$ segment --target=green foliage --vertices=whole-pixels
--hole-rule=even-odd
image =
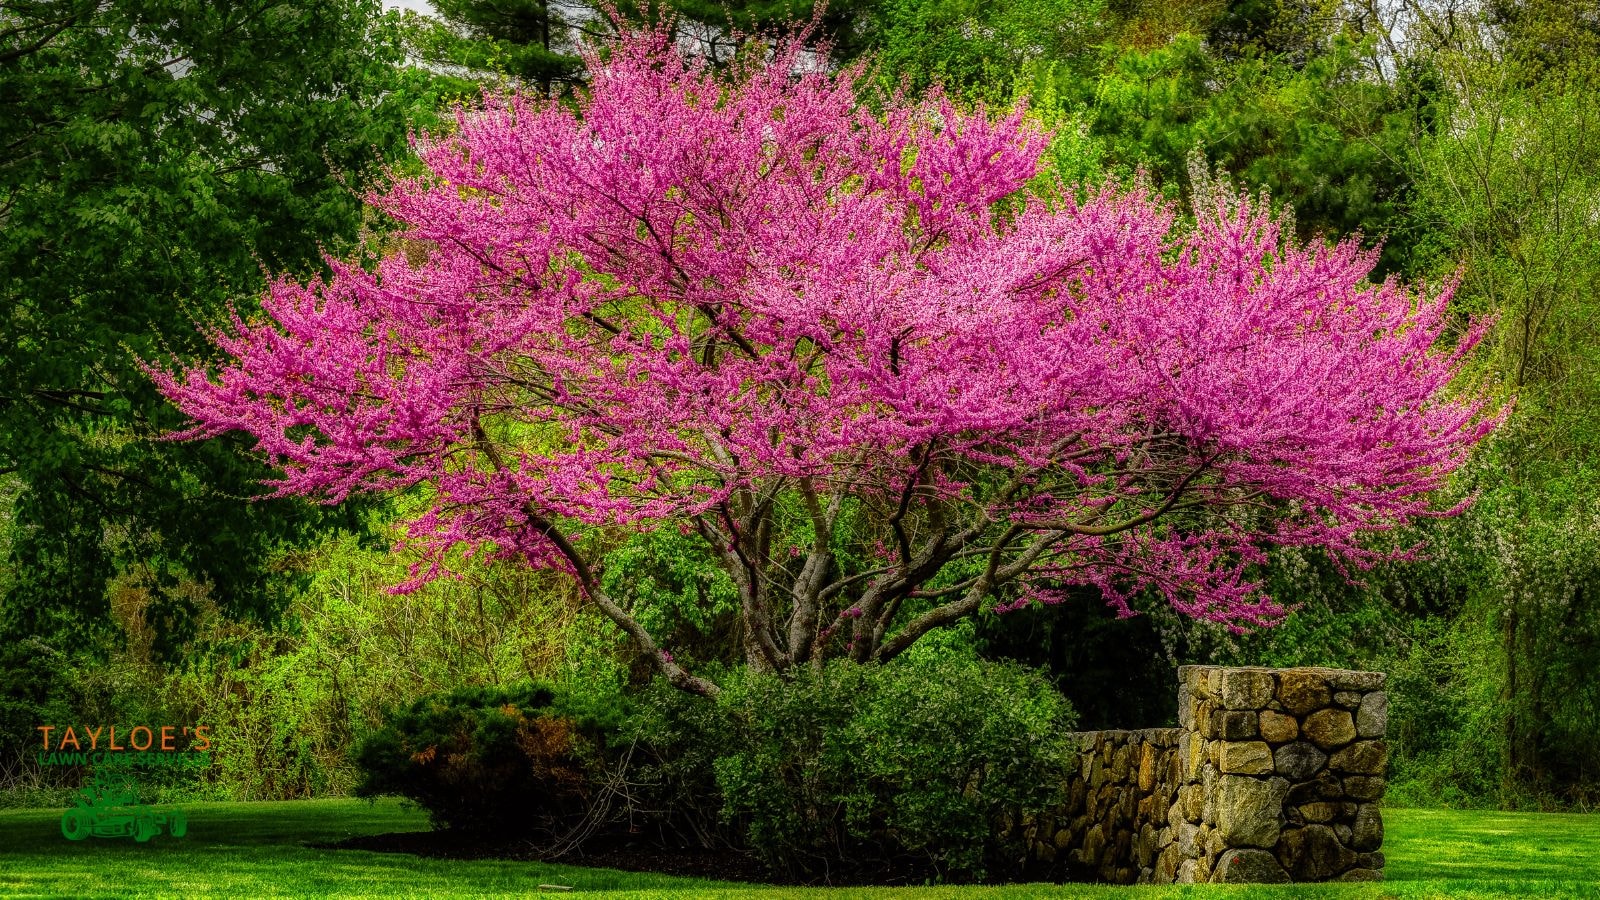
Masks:
[[[430,696],[391,713],[361,744],[359,795],[401,794],[424,805],[438,823],[458,828],[493,828],[544,842],[578,841],[621,819],[663,840],[753,848],[776,869],[804,877],[851,868],[877,877],[967,879],[1006,875],[1017,858],[1020,834],[1005,827],[1061,801],[1060,770],[1072,756],[1065,738],[1075,716],[1051,686],[1026,669],[947,654],[877,666],[835,664],[790,680],[738,670],[723,675],[724,691],[713,701],[657,684],[630,702],[611,692],[543,684],[461,690]],[[627,798],[616,797],[613,784],[627,784]]]
[[[878,0],[764,0],[625,0],[616,6],[633,20],[654,19],[664,15],[674,17],[682,37],[694,42],[713,63],[727,62],[738,48],[737,36],[769,33],[798,25],[813,27],[814,39],[829,44],[835,58],[853,58],[862,51],[865,28]]]
[[[62,648],[101,646],[114,635],[107,588],[130,579],[151,595],[146,618],[168,648],[191,630],[201,593],[229,612],[271,618],[293,586],[271,569],[274,549],[302,544],[344,513],[281,500],[247,503],[268,472],[235,441],[176,443],[153,440],[182,420],[158,395],[133,358],[205,352],[195,320],[211,320],[235,302],[248,310],[268,270],[302,276],[321,268],[320,252],[351,250],[364,222],[360,191],[375,173],[377,159],[403,145],[405,111],[413,99],[397,72],[401,51],[375,0],[299,0],[281,3],[202,3],[191,0],[27,0],[0,8],[0,302],[6,310],[6,348],[0,352],[0,471],[18,479],[7,563],[13,572],[0,611],[0,633],[38,637]]]
[[[704,541],[668,528],[650,532],[630,535],[622,545],[606,554],[602,585],[609,595],[626,606],[642,626],[665,643],[683,649],[694,661],[731,661],[737,649],[727,637],[738,620],[739,592],[724,568],[713,559]]]
[[[978,0],[882,0],[873,12],[870,39],[879,78],[890,89],[902,86],[919,93],[937,84],[960,96],[997,103],[1010,101],[1010,83],[1028,66],[1043,63],[1070,65],[1105,33],[1105,0],[1017,0],[1005,3],[989,3]]]
[[[1197,150],[1248,189],[1265,191],[1294,210],[1303,235],[1361,232],[1387,241],[1383,263],[1390,269],[1406,268],[1414,235],[1404,227],[1409,184],[1405,161],[1417,134],[1433,127],[1442,87],[1426,63],[1406,62],[1388,82],[1372,76],[1374,37],[1335,28],[1324,3],[1268,2],[1191,10],[1188,27],[1151,44],[1117,42],[1115,34],[1151,20],[1086,0],[1034,0],[994,4],[969,4],[952,0],[890,0],[881,8],[876,47],[880,81],[922,90],[936,84],[962,99],[1000,107],[1022,97],[1045,124],[1057,130],[1049,161],[1065,182],[1098,183],[1109,174],[1125,182],[1142,176],[1175,198],[1184,186],[1190,155]],[[1237,31],[1226,52],[1219,48],[1218,33]]]
[[[1205,28],[1206,43],[1221,58],[1256,57],[1276,57],[1299,65],[1316,56],[1332,35],[1339,33],[1336,24],[1340,5],[1339,0],[1234,0],[1217,6]]]
[[[1409,251],[1407,234],[1396,234],[1408,184],[1401,164],[1408,144],[1434,102],[1427,86],[1409,75],[1394,89],[1364,77],[1362,46],[1340,38],[1326,51],[1296,66],[1272,57],[1249,57],[1233,62],[1217,58],[1197,37],[1180,35],[1168,44],[1148,50],[1125,50],[1114,55],[1094,82],[1087,106],[1090,133],[1104,143],[1107,162],[1125,178],[1139,170],[1173,194],[1184,182],[1189,154],[1198,149],[1208,161],[1230,173],[1244,188],[1269,192],[1275,201],[1291,206],[1302,234],[1341,235],[1360,230],[1375,238],[1388,236],[1384,263],[1393,269]]]
[[[1541,82],[1575,73],[1592,74],[1600,51],[1600,7],[1591,0],[1488,0],[1484,7],[1489,22],[1495,25],[1503,43],[1502,58],[1523,84],[1537,85]]]
[[[1069,706],[1047,683],[1026,669],[947,656],[875,667],[835,664],[789,681],[752,673],[728,680],[717,701],[727,732],[714,768],[727,814],[743,824],[747,842],[775,868],[811,876],[847,865],[882,866],[888,875],[962,880],[1007,875],[1005,860],[1021,858],[1015,843],[1020,837],[1002,825],[1061,801],[1061,772],[1071,754],[1064,738],[1074,718]]]
[[[583,83],[582,46],[588,37],[614,29],[614,18],[631,25],[651,25],[670,20],[682,41],[695,45],[715,65],[733,61],[748,38],[800,25],[813,27],[815,41],[828,43],[836,58],[852,58],[861,52],[873,0],[837,0],[824,4],[811,0],[626,0],[614,3],[591,0],[432,0],[429,15],[407,13],[402,26],[405,44],[421,68],[414,74],[431,82],[433,93],[453,102],[473,103],[484,86],[493,89],[516,88],[551,95],[568,95]]]
[[[30,753],[38,748],[40,737],[36,729],[39,725],[74,719],[74,709],[62,694],[58,681],[62,676],[64,658],[49,646],[37,640],[23,640],[0,644],[0,790],[7,792],[32,792],[51,785],[47,774],[31,769],[26,762]],[[0,805],[4,805],[5,793],[0,793]]]
[[[138,592],[118,591],[119,640],[93,654],[70,656],[35,638],[9,645],[0,658],[0,790],[47,790],[75,784],[76,772],[36,769],[24,751],[38,724],[139,722],[207,725],[215,737],[211,767],[192,777],[158,785],[167,798],[284,799],[349,794],[360,776],[351,755],[358,736],[380,725],[385,711],[411,703],[417,697],[465,686],[514,684],[532,678],[552,679],[600,696],[618,690],[627,674],[615,660],[617,637],[605,635],[552,580],[514,567],[458,561],[458,577],[434,582],[411,594],[394,595],[386,588],[406,578],[407,558],[364,547],[353,535],[343,535],[312,552],[285,561],[310,571],[309,583],[272,627],[233,621],[204,604],[192,641],[183,648],[186,664],[174,667],[152,659]]]
[[[490,566],[459,560],[457,578],[436,582],[410,594],[393,595],[387,588],[405,578],[406,558],[366,548],[348,534],[329,543],[299,563],[314,573],[308,590],[297,598],[278,627],[270,629],[210,619],[189,667],[160,677],[182,721],[208,722],[218,738],[208,779],[212,794],[233,799],[275,799],[346,794],[360,777],[351,752],[359,736],[381,725],[386,711],[408,705],[418,697],[466,687],[508,685],[534,678],[605,685],[616,681],[600,646],[585,658],[577,636],[592,627],[549,579],[506,564]]]
[[[1433,233],[1432,260],[1441,274],[1459,270],[1461,306],[1498,319],[1479,361],[1482,377],[1498,382],[1517,403],[1513,416],[1462,486],[1480,494],[1474,510],[1444,537],[1448,549],[1480,576],[1469,582],[1461,627],[1495,650],[1484,654],[1479,705],[1492,704],[1494,726],[1479,729],[1495,736],[1500,803],[1513,803],[1527,791],[1547,802],[1591,803],[1600,795],[1599,690],[1591,674],[1600,663],[1600,525],[1592,512],[1600,506],[1600,423],[1593,414],[1600,405],[1600,315],[1600,219],[1595,215],[1600,183],[1600,105],[1581,66],[1564,67],[1529,85],[1515,35],[1503,61],[1481,47],[1440,55],[1441,65],[1459,98],[1448,125],[1418,145],[1415,214]]]
[[[1423,619],[1414,624],[1403,654],[1389,668],[1388,692],[1391,699],[1388,738],[1394,755],[1387,800],[1398,805],[1481,807],[1511,799],[1501,797],[1505,751],[1500,676],[1493,631],[1473,627],[1470,618],[1457,620]]]

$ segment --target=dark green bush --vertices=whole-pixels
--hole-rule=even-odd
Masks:
[[[873,666],[839,663],[786,681],[776,676],[747,674],[729,679],[717,702],[720,722],[707,734],[715,743],[715,773],[726,817],[770,866],[798,878],[842,877],[878,881],[967,880],[1016,877],[1025,852],[1019,836],[1004,825],[1059,803],[1069,751],[1063,738],[1075,718],[1066,701],[1038,673],[1015,666],[950,657]]]
[[[618,706],[565,693],[545,684],[533,683],[508,688],[488,687],[463,689],[424,698],[389,715],[383,726],[365,738],[356,757],[363,776],[356,791],[359,796],[402,795],[426,808],[437,826],[474,830],[510,831],[535,837],[565,838],[588,816],[606,770],[608,743],[623,719]]]

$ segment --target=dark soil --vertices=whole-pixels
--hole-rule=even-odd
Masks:
[[[618,834],[596,836],[585,842],[581,849],[556,856],[527,837],[496,837],[480,832],[446,830],[393,833],[354,837],[339,842],[308,845],[319,849],[356,850],[402,853],[441,859],[492,859],[548,862],[726,881],[785,886],[892,886],[927,883],[927,873],[919,869],[915,860],[869,860],[832,869],[823,877],[805,878],[768,869],[752,854],[739,850],[667,845],[640,835]],[[1034,879],[1053,880],[1050,873],[1030,873]]]
[[[339,842],[310,845],[322,849],[341,849],[401,853],[444,859],[493,859],[539,861],[739,882],[767,884],[795,884],[792,880],[775,877],[754,856],[737,850],[710,850],[692,847],[672,848],[631,840],[624,836],[589,840],[582,849],[554,857],[526,838],[498,839],[478,833],[447,830],[392,833],[354,837]]]

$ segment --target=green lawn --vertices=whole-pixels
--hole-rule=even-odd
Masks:
[[[1379,885],[1312,885],[1285,887],[1122,888],[1102,886],[1021,885],[994,888],[822,889],[762,888],[577,867],[513,862],[432,860],[397,854],[309,849],[303,845],[354,835],[426,828],[424,816],[395,802],[330,801],[189,805],[189,834],[180,840],[164,836],[142,845],[126,840],[65,841],[59,833],[59,810],[0,810],[0,895],[13,896],[86,897],[168,896],[291,897],[338,895],[415,896],[498,896],[538,892],[540,884],[557,884],[609,898],[686,897],[773,898],[799,894],[823,900],[858,897],[1022,900],[1035,897],[1150,898],[1213,896],[1236,898],[1311,897],[1369,898],[1600,897],[1600,816],[1403,810],[1386,811],[1388,881]]]

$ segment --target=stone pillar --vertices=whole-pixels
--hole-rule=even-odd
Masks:
[[[1385,789],[1387,701],[1381,673],[1315,668],[1275,669],[1192,666],[1180,668],[1177,791],[1167,819],[1176,839],[1164,848],[1159,871],[1173,871],[1175,882],[1289,882],[1380,880],[1383,866],[1381,817],[1376,803]]]

